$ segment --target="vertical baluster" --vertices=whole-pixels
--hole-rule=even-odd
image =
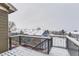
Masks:
[[[49,52],[50,50],[50,46],[51,46],[50,42],[50,38],[49,41]]]
[[[79,46],[78,48],[78,57],[79,55]]]
[[[50,50],[52,46],[52,39],[51,37],[50,44]]]
[[[47,39],[48,41],[48,49],[47,53],[49,54],[49,39]]]
[[[9,37],[9,49],[10,51],[12,47],[11,46],[12,42],[11,44],[11,37]]]
[[[52,48],[54,46],[53,41],[53,36],[52,39]]]
[[[41,43],[41,52],[43,52],[43,43]]]
[[[43,42],[42,45],[42,50],[41,50],[43,53]]]
[[[52,46],[52,40],[50,38],[50,50]]]
[[[68,50],[68,38],[66,38],[66,47]]]
[[[40,48],[39,48],[42,53],[41,47],[42,48],[42,44],[38,45],[40,46]],[[41,41],[42,43],[42,38]]]
[[[78,57],[79,55],[79,46],[78,48]],[[79,41],[78,38],[77,36],[77,41]]]
[[[52,40],[53,42],[53,38],[51,36],[51,48],[53,44]]]
[[[47,48],[48,40],[46,38],[46,50]]]
[[[42,50],[42,44],[40,45],[41,47],[40,49],[41,51],[42,52],[41,48]]]
[[[19,36],[19,45],[21,45],[21,36]]]
[[[46,53],[46,40],[45,42],[45,49],[44,47]]]
[[[47,40],[45,38],[44,47],[44,51],[46,54],[46,42]]]

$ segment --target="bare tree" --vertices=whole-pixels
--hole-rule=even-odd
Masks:
[[[74,32],[78,32],[78,30],[74,30]]]
[[[20,34],[24,34],[24,33],[21,29]]]
[[[65,35],[63,34],[65,34],[65,30],[63,28],[61,31],[61,34]]]
[[[14,22],[10,21],[9,20],[8,26],[8,30],[9,32],[14,31],[16,30],[16,26]]]
[[[71,36],[72,35],[70,31],[68,35],[69,36]]]
[[[41,30],[40,26],[39,28],[38,26],[37,30]]]

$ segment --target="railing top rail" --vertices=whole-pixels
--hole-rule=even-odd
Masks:
[[[39,35],[14,35],[12,36],[8,36],[11,37],[17,37],[21,36],[33,38],[44,39],[50,39],[52,38],[48,36],[48,37],[43,36]]]
[[[79,41],[78,41],[75,39],[68,36],[65,37],[69,39],[67,40],[69,40],[75,44],[75,45],[79,46]]]
[[[65,38],[67,36],[63,35],[49,35],[52,37],[60,37]]]

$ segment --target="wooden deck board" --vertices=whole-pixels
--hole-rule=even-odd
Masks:
[[[30,49],[20,46],[20,47],[15,48],[13,49],[0,54],[0,56],[47,56],[47,55],[40,52],[38,52],[34,50]]]

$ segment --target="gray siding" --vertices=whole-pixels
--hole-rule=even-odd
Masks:
[[[0,53],[5,51],[8,50],[8,13],[2,10],[0,10]]]

